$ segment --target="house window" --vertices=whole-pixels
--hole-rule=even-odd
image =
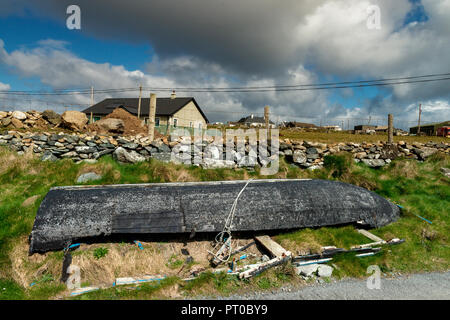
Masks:
[[[155,126],[158,127],[160,126],[160,118],[155,118]]]
[[[202,128],[202,123],[199,123],[198,128],[200,131]]]
[[[173,126],[176,127],[177,127],[178,121],[178,119],[174,118],[173,121]]]
[[[193,126],[193,122],[190,122],[189,127],[192,128]]]

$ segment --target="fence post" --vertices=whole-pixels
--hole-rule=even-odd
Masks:
[[[392,114],[388,114],[388,144],[393,144],[393,130],[394,132],[393,123],[393,116]]]
[[[150,94],[149,121],[148,130],[149,128],[149,137],[150,141],[153,141],[154,139],[155,122],[156,102],[156,94],[152,94],[154,93]]]

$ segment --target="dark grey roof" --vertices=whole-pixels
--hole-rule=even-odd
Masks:
[[[265,118],[263,117],[257,117],[253,116],[253,119],[251,116],[247,116],[249,117],[242,118],[237,122],[240,123],[265,123]],[[270,125],[271,124],[275,124],[273,122],[269,120]]]
[[[133,115],[137,115],[138,111],[139,98],[108,98],[82,111],[87,114],[91,113],[98,115],[107,115],[120,106]],[[193,97],[182,97],[174,99],[166,98],[157,98],[156,103],[156,116],[170,116],[174,114],[190,102],[193,101],[200,112],[207,122],[209,122],[207,118]],[[145,117],[149,115],[149,108],[150,98],[141,98],[141,115]]]

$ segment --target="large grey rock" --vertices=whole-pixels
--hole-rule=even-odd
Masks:
[[[55,126],[59,125],[61,123],[62,119],[61,115],[60,115],[52,110],[46,110],[42,113],[42,117],[50,123]]]
[[[146,158],[135,151],[128,151],[122,147],[120,147],[115,150],[113,154],[115,158],[118,161],[124,163],[135,163],[142,162],[146,161]]]
[[[134,150],[134,149],[138,148],[138,144],[134,143],[128,143],[126,144],[125,144],[121,147],[128,149]]]
[[[66,153],[65,153],[60,156],[63,158],[73,158],[78,157],[78,156],[77,152],[73,151],[71,151]]]
[[[320,264],[318,268],[318,272],[317,272],[319,277],[331,277],[333,271],[333,267],[324,264]]]
[[[86,154],[93,153],[97,151],[98,150],[94,147],[84,146],[78,146],[74,148],[77,153]]]
[[[12,117],[15,119],[22,121],[26,119],[27,119],[27,115],[23,112],[19,111],[15,111],[12,113]]]
[[[319,267],[319,264],[309,264],[311,265],[299,266],[295,267],[295,270],[297,274],[302,276],[309,277],[313,276],[315,274]]]
[[[304,152],[300,150],[295,150],[293,154],[293,161],[298,164],[305,164],[307,162],[307,158]]]
[[[374,168],[381,167],[386,165],[386,162],[382,159],[362,159],[361,161],[368,166]]]
[[[87,118],[86,114],[83,113],[78,111],[67,111],[62,114],[62,122],[64,126],[70,129],[78,131],[82,131],[86,126],[88,122],[88,118]]]
[[[58,159],[58,158],[50,152],[46,151],[46,153],[45,151],[41,158],[42,161],[51,161],[51,162],[59,160]]]
[[[209,158],[204,158],[202,164],[201,162],[201,166],[205,169],[225,168],[234,168],[235,166],[235,162],[230,160],[217,160]]]
[[[93,172],[91,172],[83,174],[78,177],[76,182],[79,183],[84,183],[88,182],[102,179],[102,176],[97,174]]]
[[[107,119],[102,119],[94,123],[107,132],[114,133],[123,133],[125,128],[125,126],[124,121],[120,119],[110,118],[105,118]]]
[[[177,233],[206,232],[216,233],[222,230],[231,205],[247,181],[222,181],[218,182],[160,183],[152,184],[82,187],[62,187],[54,188],[47,194],[38,211],[31,236],[30,252],[46,251],[61,248],[70,240],[104,235],[125,234]],[[292,229],[349,224],[360,220],[370,227],[380,227],[396,220],[399,216],[399,208],[387,200],[372,192],[356,186],[336,181],[318,180],[290,180],[255,180],[249,183],[239,199],[232,228],[233,231],[259,231]]]
[[[3,118],[5,119],[1,119],[1,122],[2,126],[6,127],[10,125],[11,123],[11,118]]]
[[[425,160],[430,156],[438,152],[438,150],[434,148],[424,147],[423,148],[417,149],[415,149],[416,154],[418,155],[420,160]]]

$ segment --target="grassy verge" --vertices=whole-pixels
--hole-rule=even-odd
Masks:
[[[42,199],[52,186],[74,185],[77,177],[82,173],[95,172],[102,175],[102,179],[90,184],[110,184],[185,181],[209,181],[257,178],[311,178],[339,180],[364,187],[392,200],[406,208],[400,220],[390,225],[371,232],[387,240],[397,237],[407,239],[404,244],[384,248],[380,254],[362,259],[346,255],[338,257],[332,261],[336,269],[333,275],[339,278],[348,277],[365,277],[367,266],[377,263],[384,273],[448,270],[450,266],[449,232],[450,180],[439,172],[440,167],[450,167],[449,156],[435,155],[422,164],[413,160],[398,160],[381,169],[371,169],[362,164],[355,164],[348,155],[327,157],[325,169],[313,171],[300,169],[281,160],[279,173],[270,177],[260,176],[258,168],[253,171],[224,169],[210,170],[153,161],[132,165],[120,165],[109,157],[102,158],[97,164],[75,164],[69,160],[54,162],[43,162],[29,155],[21,156],[2,148],[0,154],[0,299],[46,299],[64,296],[65,288],[59,282],[62,263],[62,252],[55,252],[42,255],[27,256],[27,237],[31,230],[36,212]],[[288,266],[275,268],[247,281],[241,281],[223,274],[206,273],[191,282],[183,282],[177,273],[183,262],[182,256],[174,256],[183,244],[163,243],[148,243],[142,252],[132,244],[104,244],[83,248],[73,253],[73,257],[85,265],[81,275],[87,279],[84,285],[98,285],[93,281],[104,274],[119,276],[125,272],[125,262],[160,258],[155,271],[169,275],[167,279],[157,283],[133,287],[119,287],[92,292],[75,299],[133,299],[174,298],[207,294],[227,294],[281,287],[284,283],[301,283]],[[370,241],[348,226],[336,228],[303,229],[293,232],[276,235],[275,239],[294,253],[315,252],[322,246],[332,245],[345,248]],[[415,215],[419,215],[434,222],[430,225]],[[98,269],[97,274],[88,268]],[[206,244],[199,247],[203,252]],[[121,264],[116,262],[121,260],[126,261]],[[202,260],[196,258],[196,264]]]

